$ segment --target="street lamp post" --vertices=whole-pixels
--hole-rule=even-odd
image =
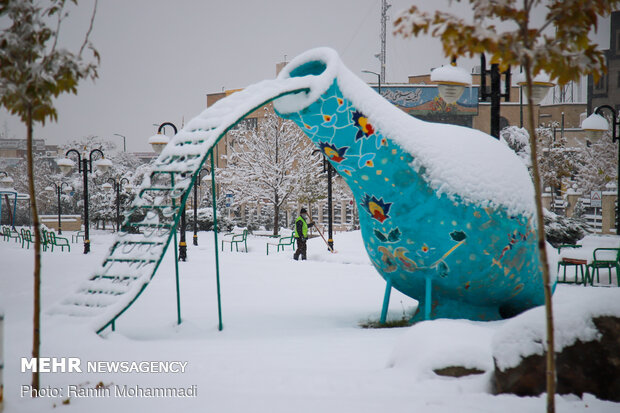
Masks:
[[[85,151],[83,155],[75,149],[71,149],[66,152],[65,158],[57,161],[58,165],[63,173],[68,174],[74,165],[74,162],[69,158],[69,154],[73,153],[77,155],[78,159],[78,172],[83,174],[84,198],[84,254],[90,253],[89,224],[88,186],[88,173],[93,171],[93,154],[98,154],[102,157],[97,161],[95,161],[95,166],[100,170],[104,172],[111,166],[111,162],[105,158],[104,153],[99,149],[93,149],[87,156]]]
[[[198,194],[198,187],[201,186],[202,174],[203,172],[210,173],[209,169],[201,169],[198,174],[196,181],[194,185],[194,200],[193,211],[194,215],[193,216],[194,220],[193,225],[193,245],[196,246],[198,245],[197,224],[197,216]],[[209,181],[211,179],[208,175],[205,178],[209,177]]]
[[[334,252],[333,229],[333,207],[332,184],[332,174],[333,168],[330,162],[325,161],[327,166],[328,193],[328,245],[331,252]]]
[[[499,70],[499,64],[495,63],[491,63],[490,71],[486,69],[486,57],[482,53],[480,57],[481,67],[481,75],[479,101],[486,101],[490,99],[491,105],[491,111],[490,115],[491,119],[490,135],[499,140],[500,124],[500,103],[502,96],[506,102],[510,100],[511,75],[510,68],[503,73],[505,76],[505,93],[501,94],[501,74]],[[490,73],[491,80],[490,92],[487,92],[486,81],[486,76]]]
[[[122,188],[123,183],[129,184],[129,180],[126,178],[109,178],[107,182],[112,182],[112,185],[107,186],[105,189],[110,190],[114,189],[116,193],[116,232],[120,231],[120,192]]]
[[[601,105],[595,109],[594,113],[584,120],[581,128],[599,136],[599,137],[610,128],[603,114],[604,109],[611,111],[612,118],[611,122],[612,130],[611,138],[614,143],[620,140],[620,136],[618,135],[620,123],[617,112],[611,105]],[[619,145],[618,153],[617,180],[616,187],[617,193],[617,198],[616,202],[620,207],[620,147]],[[616,211],[616,234],[620,234],[620,211]]]
[[[327,173],[327,179],[328,201],[328,250],[332,252],[334,251],[333,230],[333,208],[332,185],[332,174],[333,168],[331,164],[323,153],[323,173]],[[321,151],[319,149],[315,149],[312,153],[314,154]]]
[[[381,76],[380,74],[373,71],[365,70],[360,71],[364,73],[372,74],[376,75],[378,79],[378,92],[380,96],[381,94]]]
[[[58,232],[61,236],[62,234],[61,223],[61,193],[63,189],[63,186],[67,186],[66,190],[71,188],[67,183],[63,182],[59,184],[52,182],[52,185],[54,185],[54,189],[50,186],[46,187],[45,189],[50,192],[54,192],[55,191],[57,195],[58,217]]]
[[[169,140],[166,136],[162,134],[166,126],[172,126],[175,136],[178,132],[176,126],[170,122],[165,122],[160,124],[157,131],[157,135],[152,136],[149,141],[155,152],[161,153]],[[185,232],[186,228],[186,217],[185,208],[182,209],[180,228],[179,254],[178,259],[185,262],[187,258],[187,251],[186,236]]]
[[[126,152],[126,137],[123,135],[115,133],[115,134],[113,135],[118,136],[123,138],[123,152]]]

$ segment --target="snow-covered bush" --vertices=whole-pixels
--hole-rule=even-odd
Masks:
[[[544,214],[545,233],[547,241],[556,248],[563,244],[575,244],[588,233],[592,232],[586,221],[580,217],[566,217],[558,215],[545,209]]]
[[[199,208],[197,211],[197,228],[201,231],[213,231],[213,212],[212,208]],[[218,214],[218,232],[226,231],[231,231],[235,227],[235,223],[219,211]],[[193,211],[186,211],[187,230],[193,230]]]
[[[520,128],[516,126],[509,126],[501,130],[500,135],[500,141],[504,143],[516,153],[523,162],[529,169],[531,166],[530,151],[529,138],[529,134],[525,128]]]

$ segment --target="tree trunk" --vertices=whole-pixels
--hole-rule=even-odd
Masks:
[[[27,127],[27,162],[28,174],[29,192],[31,209],[34,225],[34,305],[33,328],[33,340],[32,357],[37,360],[37,367],[40,351],[40,307],[41,273],[41,252],[40,223],[37,208],[35,185],[34,180],[33,155],[33,131],[32,108],[28,108],[26,125]],[[32,379],[32,388],[37,391],[31,393],[37,395],[40,385],[38,368],[33,372]]]
[[[542,269],[544,294],[545,296],[545,310],[547,325],[547,348],[546,367],[547,413],[555,413],[555,404],[554,400],[555,392],[555,362],[554,339],[554,329],[552,305],[552,296],[551,285],[545,239],[542,200],[542,195],[539,170],[538,166],[537,143],[536,130],[534,122],[534,111],[532,97],[532,61],[527,57],[524,67],[527,84],[529,129],[531,150],[531,159],[535,194],[536,212],[538,235],[538,244]]]
[[[277,190],[275,190],[275,194],[274,199],[275,199],[274,206],[274,225],[273,234],[274,236],[278,236],[279,232],[279,215],[280,211],[279,196],[277,192]]]
[[[15,231],[15,229],[13,214],[11,209],[11,205],[8,194],[5,194],[5,200],[7,205],[8,221],[8,225],[12,227]],[[1,203],[1,199],[0,201]]]

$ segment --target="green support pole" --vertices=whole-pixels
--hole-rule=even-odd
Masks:
[[[430,277],[426,277],[425,294],[425,320],[430,320],[431,318],[431,296],[432,284],[432,280]]]
[[[384,296],[383,304],[382,309],[380,321],[381,324],[385,324],[386,320],[388,309],[391,293],[392,286],[392,282],[391,278],[387,277],[389,278],[386,281],[386,288]]]
[[[216,196],[215,173],[215,169],[213,153],[213,149],[210,150],[211,173],[211,177],[213,208],[214,229],[215,251],[216,280],[217,286],[218,314],[219,323],[218,326],[219,332],[223,329],[221,309],[220,281],[219,272],[218,238],[217,231],[217,219]]]
[[[177,243],[177,233],[176,228],[173,228],[174,238],[174,248],[173,248],[175,255],[174,259],[175,263],[176,290],[177,302],[177,324],[180,325],[181,323],[181,314],[180,291],[179,277],[178,258],[178,251],[176,247]],[[172,202],[173,208],[176,206],[176,202],[173,198]],[[174,186],[174,177],[171,177],[172,182],[172,186]]]
[[[177,307],[177,324],[181,324],[180,289],[179,279],[178,256],[178,251],[176,247],[177,243],[177,235],[175,230],[174,237],[175,248],[173,248],[175,253],[175,269],[176,285]]]

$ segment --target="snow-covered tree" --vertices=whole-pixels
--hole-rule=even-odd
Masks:
[[[316,154],[314,155],[318,160],[314,173],[310,173],[306,174],[301,178],[296,195],[297,202],[307,206],[308,211],[312,211],[312,204],[327,197],[327,184],[326,169],[327,163],[324,167],[323,161],[324,157],[320,154]],[[337,176],[336,172],[332,169],[332,175],[333,177]]]
[[[576,179],[579,191],[585,194],[590,194],[591,191],[599,190],[602,191],[606,190],[606,185],[617,180],[617,144],[612,141],[610,132],[605,132],[601,138],[585,145],[583,145],[578,154],[577,173]]]
[[[558,125],[549,125],[537,128],[537,134],[541,151],[539,151],[538,161],[542,183],[543,187],[551,186],[553,194],[556,188],[561,188],[563,183],[571,178],[576,173],[576,157],[579,152],[579,148],[570,148],[564,136],[554,136],[553,131],[553,127]]]
[[[140,174],[141,169],[141,162],[134,155],[124,152],[117,152],[117,144],[96,136],[88,136],[75,139],[62,146],[63,153],[70,149],[76,149],[88,154],[92,149],[100,149],[113,164],[108,171],[104,173],[95,169],[89,175],[89,202],[90,220],[97,223],[97,228],[101,222],[105,228],[105,222],[116,222],[116,194],[114,187],[110,193],[104,190],[103,186],[107,181],[127,179],[130,183],[121,185],[120,200],[120,210],[122,215],[132,198],[131,194],[134,186],[131,182],[136,179],[135,175]],[[83,210],[83,178],[76,167],[72,172],[63,178],[74,188],[74,197],[71,198],[75,212],[80,214]]]
[[[129,184],[124,187],[124,192],[126,196],[123,204],[125,208],[129,208],[137,196],[137,190],[141,185],[145,177],[149,177],[154,167],[155,160],[151,160],[149,163],[139,164],[134,170],[130,170],[121,175],[129,180]],[[131,222],[138,222],[144,219],[146,213],[142,210],[138,209],[131,214]],[[148,202],[154,202],[153,193],[146,192],[141,197]],[[122,229],[127,232],[133,232],[137,231],[137,227],[126,226]],[[123,216],[121,225],[124,221],[125,217]],[[121,213],[124,212],[122,208]]]
[[[558,125],[547,125],[537,128],[540,151],[538,153],[538,161],[542,187],[552,187],[552,196],[557,188],[568,187],[569,182],[575,181],[576,185],[573,189],[582,193],[587,194],[595,190],[606,190],[606,185],[617,180],[616,144],[612,140],[608,131],[599,140],[585,144],[580,144],[574,147],[569,147],[565,138],[561,136],[553,136],[553,127]],[[527,158],[530,152],[529,135],[525,129],[511,126],[501,130],[501,139],[523,159],[526,165],[532,164]]]
[[[583,156],[581,147],[569,148],[565,138],[561,137],[554,138],[552,129],[556,124],[537,128],[537,135],[539,139],[539,146],[542,150],[538,154],[538,163],[540,168],[541,184],[545,187],[551,187],[552,205],[554,205],[555,188],[559,188],[566,184],[579,164],[577,160]],[[547,210],[544,214],[544,222],[546,238],[552,245],[557,247],[562,244],[574,244],[591,230],[579,212],[584,209],[579,202],[580,208],[576,207],[572,217],[564,217]],[[526,165],[531,165],[530,157],[529,133],[523,128],[508,126],[501,131],[501,140],[517,153]]]
[[[57,200],[55,192],[46,191],[45,188],[51,185],[51,182],[61,182],[61,176],[55,163],[52,159],[42,155],[34,154],[33,157],[34,162],[33,169],[35,185],[36,200],[42,214],[53,214],[57,212]],[[3,168],[14,180],[13,187],[20,193],[29,194],[28,183],[28,168],[26,159],[22,159],[18,162],[10,166]],[[60,201],[67,201],[63,197]],[[22,210],[21,204],[17,207]],[[63,203],[63,210],[66,205]]]
[[[19,117],[26,128],[28,165],[28,180],[35,237],[34,242],[34,289],[33,358],[38,358],[40,350],[40,282],[41,250],[40,225],[35,194],[33,147],[33,129],[36,123],[44,124],[47,119],[54,120],[58,117],[52,100],[65,92],[77,93],[77,86],[80,80],[97,77],[98,54],[88,41],[95,17],[95,11],[93,11],[89,29],[77,54],[71,52],[58,46],[61,24],[68,14],[64,9],[66,0],[51,0],[44,2],[29,0],[0,0],[0,19],[6,22],[0,32],[0,105]],[[83,57],[83,51],[87,48],[91,50],[96,62],[88,62]],[[32,386],[35,391],[39,389],[39,372],[33,372]]]
[[[265,203],[273,208],[273,234],[278,235],[281,207],[296,194],[309,175],[316,174],[319,161],[312,154],[312,144],[292,121],[283,120],[266,107],[255,126],[249,122],[242,123],[230,131],[230,152],[227,158],[227,167],[218,171],[219,181],[228,191],[234,194],[234,201],[237,205]]]

